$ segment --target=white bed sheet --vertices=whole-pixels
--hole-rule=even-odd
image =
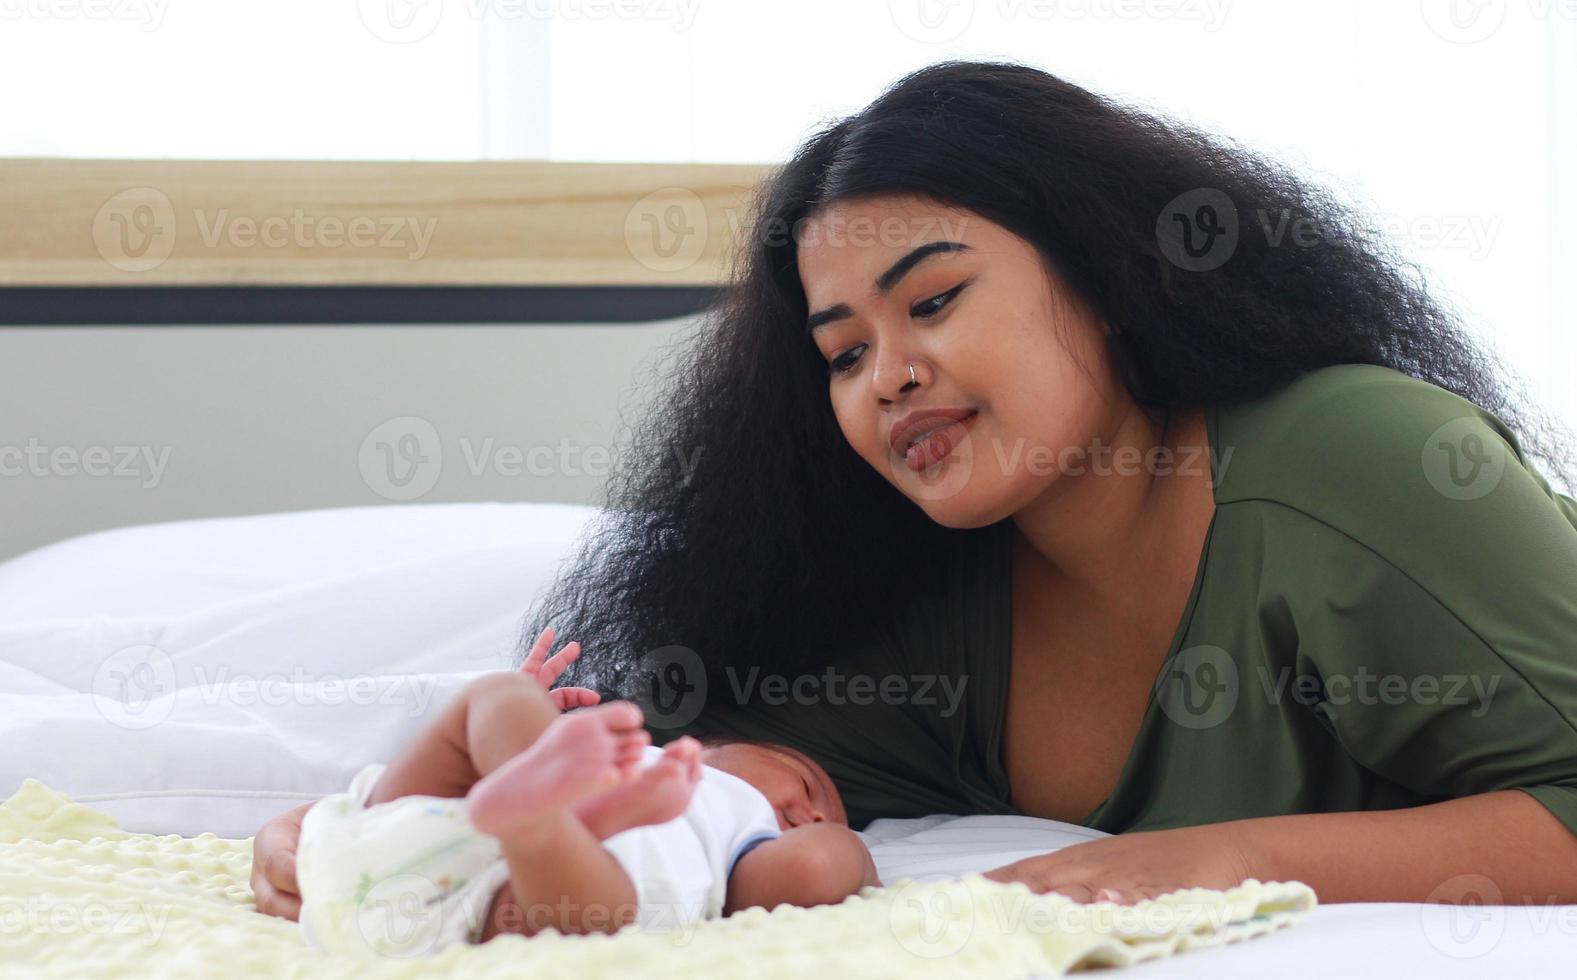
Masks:
[[[50,546],[0,565],[0,745],[0,793],[9,794],[26,775],[112,814],[130,831],[248,837],[271,814],[339,789],[362,763],[391,753],[417,723],[471,676],[507,664],[521,616],[594,510],[569,505],[459,504],[360,508],[169,524],[105,532]],[[1137,976],[1193,978],[1577,978],[1577,904],[1542,908],[1358,904],[1320,906],[1304,923],[1239,945],[1198,951],[1134,967]],[[877,821],[863,831],[885,882],[978,872],[1103,835],[1087,828],[1029,818],[936,816],[914,821]],[[159,644],[195,683],[176,686],[161,723],[141,728],[110,722],[94,690],[107,655],[137,641]],[[242,680],[294,665],[313,675],[279,705],[248,697],[214,672],[228,669]],[[406,703],[325,704],[324,677],[353,674],[405,695]]]

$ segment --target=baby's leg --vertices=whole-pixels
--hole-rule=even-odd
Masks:
[[[638,896],[633,881],[614,857],[586,827],[565,809],[528,826],[520,826],[498,837],[510,870],[510,882],[496,893],[481,940],[485,941],[499,932],[512,932],[530,936],[550,927],[566,934],[613,933],[634,920],[638,910]]]
[[[622,867],[572,811],[576,803],[625,779],[626,768],[619,765],[630,744],[643,745],[640,709],[624,701],[563,716],[549,726],[529,749],[495,769],[473,786],[467,797],[471,821],[479,830],[497,837],[511,873],[509,901],[501,908],[495,900],[489,924],[498,929],[530,935],[550,927],[565,933],[612,932],[634,920],[637,909],[637,891]]]
[[[472,681],[390,762],[368,799],[368,806],[409,795],[463,797],[480,778],[529,748],[549,725],[560,717],[556,704],[535,678],[512,672],[497,672]],[[639,761],[641,749],[650,739],[642,729],[635,739],[621,748],[620,766],[631,767]],[[581,710],[596,711],[611,705]]]
[[[499,672],[473,681],[391,762],[368,799],[370,805],[410,795],[467,796],[472,824],[497,838],[511,871],[510,902],[493,910],[484,939],[501,929],[530,935],[550,926],[566,933],[615,930],[635,918],[636,897],[632,881],[590,830],[575,817],[571,808],[615,786],[638,766],[648,738],[639,708],[628,702],[613,702],[562,715],[536,679],[520,674]]]
[[[669,821],[685,812],[700,776],[700,745],[693,738],[683,737],[665,745],[662,757],[611,789],[587,796],[570,808],[573,814],[594,839],[599,841],[630,828]],[[538,880],[522,884],[528,901],[517,899],[513,881],[502,886],[493,897],[481,940],[485,942],[501,932],[523,932],[529,935],[550,924],[563,931],[590,931],[597,926],[594,917],[606,922],[611,929],[629,920],[626,912],[610,908],[605,916],[600,909],[586,909],[577,921],[568,908],[562,912],[542,900],[544,896],[552,897],[552,885]],[[530,855],[516,851],[512,867],[539,868]],[[569,838],[579,837],[578,830],[571,828],[562,832]],[[637,899],[631,894],[627,908],[633,910]]]
[[[667,744],[660,759],[635,773],[631,778],[613,788],[586,798],[575,806],[574,813],[598,839],[602,840],[631,828],[667,822],[681,815],[689,805],[701,774],[701,744],[692,737],[684,736]]]

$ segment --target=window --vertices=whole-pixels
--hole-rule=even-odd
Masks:
[[[859,107],[904,71],[947,57],[994,57],[1031,62],[1100,91],[1193,121],[1304,166],[1377,214],[1431,278],[1569,420],[1577,420],[1577,395],[1564,384],[1577,366],[1577,289],[1564,274],[1577,259],[1577,4],[1568,0],[1410,0],[1403,2],[1248,0],[802,0],[781,4],[742,0],[0,0],[0,85],[8,94],[0,155],[137,158],[471,160],[764,163],[780,160],[818,124]]]

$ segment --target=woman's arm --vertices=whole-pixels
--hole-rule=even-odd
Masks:
[[[1010,864],[985,875],[996,881],[1023,881],[1036,892],[1055,891],[1082,902],[1111,900],[1125,904],[1184,888],[1227,889],[1250,877],[1264,882],[1297,880],[1312,887],[1322,902],[1397,902],[1459,904],[1465,899],[1493,905],[1560,904],[1577,902],[1577,838],[1543,805],[1520,790],[1509,789],[1405,809],[1271,816],[1159,831],[1128,833],[1085,843]]]
[[[1468,893],[1485,905],[1577,904],[1577,838],[1539,802],[1520,790],[1504,790],[1398,810],[1290,815],[1237,821],[1226,825],[1242,838],[1253,876],[1265,880],[1298,880],[1310,885],[1323,902],[1457,902]]]

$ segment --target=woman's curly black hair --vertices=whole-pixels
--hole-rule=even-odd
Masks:
[[[1444,387],[1495,413],[1518,433],[1525,453],[1565,476],[1566,455],[1547,415],[1527,410],[1521,382],[1471,336],[1358,212],[1286,168],[1225,140],[1110,101],[1036,68],[1011,63],[947,61],[900,78],[864,110],[819,130],[758,191],[729,285],[673,361],[657,406],[641,423],[608,486],[606,506],[525,620],[527,638],[549,625],[587,651],[562,681],[633,697],[650,653],[679,646],[694,651],[710,671],[762,665],[779,672],[823,669],[860,644],[926,582],[921,573],[980,530],[939,526],[854,452],[840,431],[828,396],[826,364],[803,330],[808,311],[796,264],[795,233],[819,207],[856,196],[917,195],[985,217],[1032,244],[1110,328],[1109,350],[1134,401],[1159,420],[1173,409],[1254,399],[1315,368],[1342,363],[1381,364]],[[1230,255],[1200,255],[1182,223],[1200,217],[1226,228],[1233,208],[1241,219]],[[1309,230],[1295,241],[1267,234],[1259,217]]]

